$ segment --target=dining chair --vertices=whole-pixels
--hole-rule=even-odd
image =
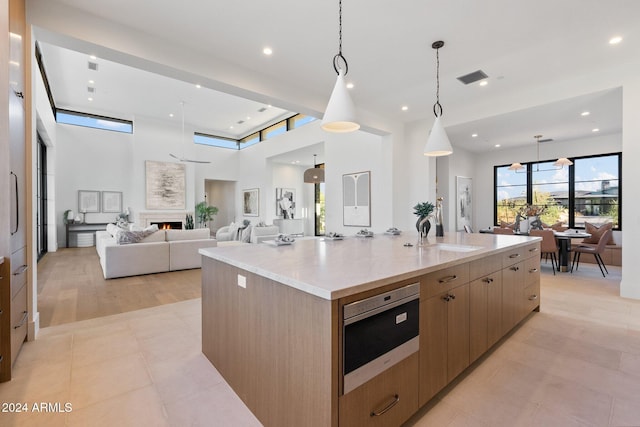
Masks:
[[[464,225],[464,231],[467,233],[473,233],[473,232],[472,228],[468,225]]]
[[[604,278],[605,276],[605,270],[608,275],[608,271],[601,256],[612,233],[612,230],[606,230],[601,236],[598,242],[595,246],[579,245],[575,247],[571,248],[571,250],[574,254],[571,270],[572,273],[575,265],[576,272],[579,265],[580,256],[582,253],[593,254],[600,269]]]
[[[533,236],[541,237],[542,239],[540,250],[541,254],[541,259],[543,255],[546,261],[550,256],[552,263],[553,271],[554,276],[557,267],[559,270],[558,259],[556,255],[558,251],[558,245],[553,230],[542,230],[532,229],[528,235]]]
[[[513,229],[509,228],[498,227],[494,227],[493,230],[493,234],[500,234],[513,235],[514,233]]]

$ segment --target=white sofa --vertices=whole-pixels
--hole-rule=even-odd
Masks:
[[[247,243],[259,243],[265,240],[275,239],[280,234],[279,227],[274,225],[268,226],[263,226],[249,225],[245,228],[238,228],[237,224],[233,223],[228,226],[221,227],[216,233],[216,240],[220,242],[225,241],[239,241]]]
[[[196,268],[201,268],[201,255],[197,252],[201,248],[218,246],[216,240],[210,238],[209,229],[182,230],[160,230],[142,239],[139,243],[117,244],[116,236],[109,231],[96,231],[96,248],[105,279]]]

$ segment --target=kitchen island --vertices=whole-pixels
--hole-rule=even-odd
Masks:
[[[421,243],[413,236],[377,235],[373,237],[348,237],[343,240],[303,239],[291,245],[273,246],[266,244],[202,249],[202,282],[203,352],[264,426],[297,426],[400,425],[531,312],[539,309],[539,237],[451,233],[442,238],[430,238]],[[349,304],[411,286],[419,291],[419,347],[398,359],[383,360],[384,369],[354,388],[345,386],[343,307]],[[401,313],[395,323],[406,324],[407,313]]]

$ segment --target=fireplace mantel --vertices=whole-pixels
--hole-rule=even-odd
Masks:
[[[151,222],[181,222],[184,229],[185,223],[185,218],[187,214],[193,215],[193,212],[180,210],[174,210],[172,211],[142,211],[138,213],[136,222],[142,227],[147,227],[151,225]]]

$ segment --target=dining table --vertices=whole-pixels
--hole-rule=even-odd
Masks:
[[[569,271],[569,261],[572,239],[582,239],[591,237],[591,234],[580,230],[567,230],[565,231],[554,231],[554,234],[559,244],[559,256],[558,271],[563,272]]]

